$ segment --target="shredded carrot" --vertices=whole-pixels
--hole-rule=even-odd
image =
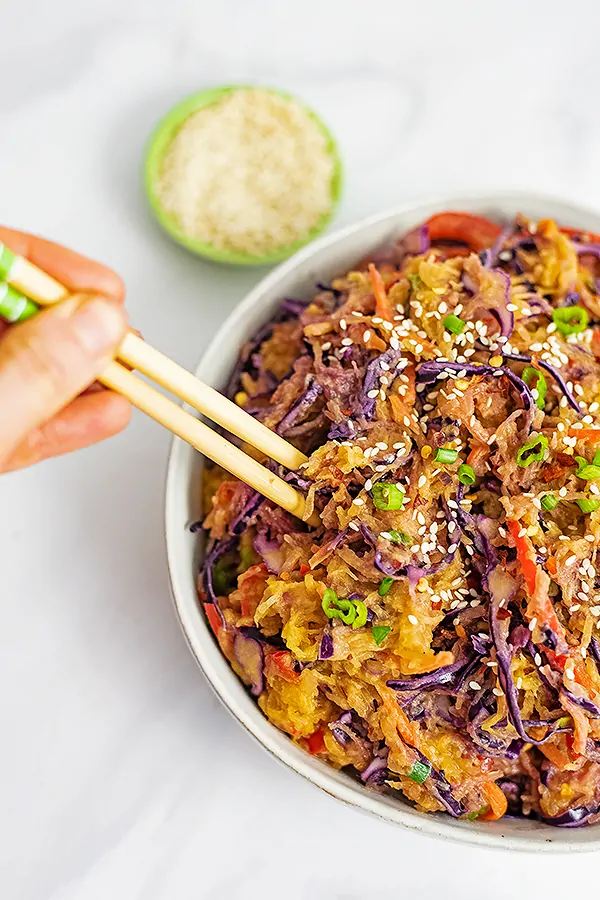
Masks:
[[[507,520],[507,524],[515,545],[519,561],[529,594],[533,594],[536,586],[537,566],[534,560],[534,553],[533,546],[527,535],[521,535],[522,524],[515,520]]]
[[[549,742],[540,745],[539,748],[546,758],[555,765],[558,769],[563,770],[570,764],[571,760],[566,754],[553,744]]]
[[[548,572],[554,577],[557,573],[557,564],[555,556],[549,556],[546,562],[546,567]]]
[[[569,431],[569,436],[582,440],[593,445],[600,443],[600,429],[591,428],[575,429],[571,428]]]
[[[488,821],[495,821],[503,817],[507,810],[507,799],[501,788],[494,782],[485,782],[482,786],[482,792],[491,808],[489,811],[478,818]]]
[[[372,283],[376,302],[376,314],[381,317],[391,321],[394,313],[389,303],[384,282],[380,273],[373,263],[370,263],[368,268]]]
[[[583,711],[577,705],[573,703],[561,691],[560,698],[561,706],[570,714],[573,719],[574,724],[573,749],[578,754],[585,755],[586,751],[586,747],[589,730],[589,721]]]

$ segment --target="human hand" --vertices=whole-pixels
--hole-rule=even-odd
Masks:
[[[100,388],[94,382],[114,356],[115,351],[127,328],[127,319],[122,307],[124,286],[120,278],[109,269],[67,249],[37,237],[0,227],[0,241],[15,253],[22,255],[64,284],[74,295],[56,306],[48,308],[23,324],[7,326],[0,322],[0,473],[27,466],[39,461],[91,445],[121,431],[129,423],[131,405],[123,397]]]

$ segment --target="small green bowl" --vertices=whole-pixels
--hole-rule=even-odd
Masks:
[[[294,96],[276,89],[250,86],[236,85],[205,90],[188,96],[169,111],[156,127],[148,143],[145,160],[145,188],[152,209],[158,221],[171,237],[192,252],[217,262],[239,265],[268,265],[280,262],[317,237],[323,232],[331,220],[339,202],[342,186],[342,166],[337,145],[331,133],[317,115]],[[301,106],[317,124],[326,139],[327,148],[334,162],[331,195],[331,204],[329,209],[305,236],[292,243],[260,256],[242,252],[217,249],[214,245],[194,239],[182,230],[176,218],[163,208],[155,188],[159,178],[163,159],[177,131],[185,120],[198,110],[216,102],[235,91],[251,89],[267,90]]]

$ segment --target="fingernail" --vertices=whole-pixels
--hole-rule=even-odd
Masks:
[[[125,327],[121,308],[115,303],[102,297],[91,297],[78,305],[71,317],[72,326],[78,340],[85,351],[94,356],[101,356],[114,348],[124,333]]]

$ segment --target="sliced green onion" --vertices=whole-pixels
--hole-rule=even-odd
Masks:
[[[389,536],[389,540],[393,543],[413,544],[412,538],[404,532],[392,529],[387,532]]]
[[[379,596],[385,596],[389,591],[393,583],[394,579],[391,577],[387,577],[382,580],[378,592]]]
[[[367,608],[363,601],[355,600],[351,602],[353,602],[356,612],[356,618],[352,624],[352,629],[357,629],[362,627],[366,624],[368,612]]]
[[[527,467],[534,462],[542,461],[546,456],[548,448],[548,440],[544,435],[539,435],[522,445],[517,454],[516,460],[518,465],[522,467]]]
[[[576,334],[582,332],[587,327],[589,318],[586,310],[580,306],[576,305],[574,306],[557,308],[552,311],[552,317],[558,331],[564,335]]]
[[[445,329],[456,335],[460,335],[463,331],[466,325],[466,322],[454,314],[450,314],[444,318],[443,322]]]
[[[352,601],[345,599],[338,599],[337,604],[339,609],[338,616],[344,624],[350,625],[353,624],[357,617],[357,610]]]
[[[465,818],[472,821],[476,820],[479,816],[487,812],[489,808],[488,806],[483,806],[478,810],[467,814]]]
[[[415,291],[421,287],[421,279],[419,275],[410,273],[406,275],[411,284],[412,290]]]
[[[376,644],[379,646],[387,636],[391,630],[389,626],[372,626],[372,632],[373,638]]]
[[[431,763],[424,763],[420,761],[416,761],[413,765],[410,771],[407,773],[409,778],[410,778],[418,784],[423,784],[430,775],[432,768]]]
[[[544,409],[544,403],[547,391],[547,382],[543,374],[538,370],[531,366],[529,366],[524,369],[522,376],[524,382],[532,387],[537,393],[536,404],[540,409]]]
[[[475,474],[474,470],[472,466],[468,464],[462,464],[458,470],[458,476],[460,483],[469,486],[473,485],[475,482]]]
[[[338,610],[334,608],[338,601],[337,594],[331,588],[327,588],[324,593],[322,600],[322,609],[329,618],[335,618],[338,614]]]
[[[443,447],[437,449],[434,458],[434,462],[449,463],[454,463],[458,456],[458,452],[456,449]]]
[[[398,510],[402,508],[404,497],[404,492],[394,484],[388,484],[376,483],[372,488],[371,493],[375,507],[381,510]]]
[[[600,478],[600,466],[588,463],[586,459],[577,455],[575,459],[578,464],[578,468],[576,473],[577,477],[581,478],[588,481],[594,480]]]
[[[553,494],[549,493],[544,495],[541,499],[541,505],[545,510],[550,511],[554,509],[559,503],[559,499]]]
[[[579,499],[575,501],[580,508],[583,513],[590,513],[596,511],[600,506],[600,501],[595,499],[587,498]]]
[[[570,725],[572,720],[570,716],[564,716],[556,720],[556,726],[561,728],[566,727]]]

